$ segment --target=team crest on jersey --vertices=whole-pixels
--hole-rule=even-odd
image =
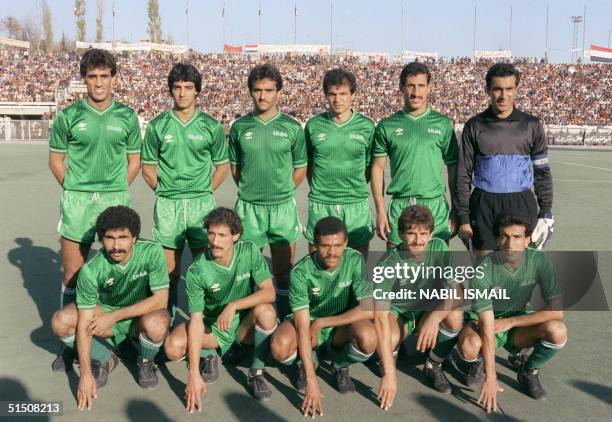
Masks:
[[[527,279],[525,280],[521,280],[519,283],[520,286],[527,286],[532,285],[536,283],[536,280],[534,279]]]
[[[338,283],[338,287],[343,288],[350,286],[352,282],[352,280],[346,280]]]
[[[131,279],[131,281],[134,281],[144,277],[147,276],[148,272],[146,271],[142,271],[144,272],[141,272],[132,276]]]
[[[247,140],[251,140],[253,136],[253,133],[249,131],[244,134],[244,139]]]
[[[173,142],[174,140],[173,136],[170,134],[168,134],[164,136],[164,141],[167,143]]]
[[[404,129],[402,128],[396,128],[394,132],[396,136],[402,136],[404,132]]]
[[[211,286],[211,290],[214,292],[216,292],[220,291],[220,285],[217,283],[216,283]]]
[[[365,137],[363,135],[359,134],[352,133],[349,135],[350,139],[351,139],[363,142],[365,141]]]
[[[195,140],[199,141],[204,139],[205,138],[201,135],[197,134],[191,134],[191,133],[187,135],[187,138],[191,140]]]
[[[288,134],[286,132],[277,130],[274,130],[273,132],[273,136],[278,137],[288,138]]]
[[[311,291],[313,295],[318,295],[316,296],[320,295],[320,288],[314,287],[316,288],[312,288]]]
[[[84,122],[82,122],[78,124],[78,130],[81,131],[85,131],[87,128],[87,124]]]
[[[110,278],[106,281],[106,285],[107,287],[111,287],[114,283],[114,278],[110,277],[112,278]]]
[[[442,135],[442,133],[440,129],[436,128],[428,128],[428,133],[431,134]]]
[[[318,141],[323,141],[327,139],[327,134],[323,133],[319,133],[317,136]]]
[[[250,277],[251,273],[249,272],[239,275],[237,275],[235,279],[236,282],[239,282]]]
[[[107,131],[120,132],[120,133],[123,132],[122,128],[117,126],[111,125],[107,125],[106,127]]]

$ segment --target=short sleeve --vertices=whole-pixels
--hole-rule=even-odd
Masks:
[[[49,150],[53,152],[62,153],[66,153],[68,149],[68,141],[69,133],[68,122],[65,113],[61,110],[57,115],[52,125],[50,138],[49,143]]]
[[[295,168],[306,167],[308,158],[307,155],[305,137],[304,130],[298,126],[295,131],[292,147],[292,153],[293,167]]]
[[[537,280],[543,300],[548,301],[561,297],[560,287],[557,281],[553,265],[549,258],[541,252],[540,260],[537,271]]]
[[[366,138],[367,142],[366,155],[366,167],[372,166],[371,165],[372,157],[373,153],[374,143],[375,125],[372,123],[371,127],[368,133]]]
[[[241,153],[239,141],[239,133],[236,127],[236,123],[231,126],[230,132],[228,150],[228,157],[231,164],[236,165],[240,164],[241,157]]]
[[[169,286],[169,277],[165,257],[161,245],[155,244],[151,249],[151,255],[148,260],[149,270],[148,269],[149,277],[149,286],[152,291],[167,289]]]
[[[387,157],[389,152],[388,147],[388,142],[387,138],[382,122],[377,125],[374,133],[373,142],[373,157]]]
[[[77,296],[76,301],[78,309],[91,309],[95,308],[98,301],[98,287],[96,278],[86,263],[80,270],[77,283]]]
[[[453,126],[452,121],[448,120],[447,131],[445,138],[445,142],[443,148],[443,157],[445,165],[453,165],[457,163],[458,159],[459,150],[458,149],[458,143],[455,132]]]
[[[217,123],[215,128],[213,129],[212,134],[211,156],[213,164],[217,165],[222,164],[228,162],[228,146],[226,140],[225,134],[222,124]]]
[[[157,164],[159,159],[159,155],[160,141],[155,130],[155,124],[149,124],[146,129],[142,151],[142,155],[141,159],[142,163],[147,164]]]
[[[359,301],[366,299],[372,298],[372,287],[371,283],[367,280],[367,271],[365,265],[365,261],[363,257],[359,252],[355,252],[355,256],[356,257],[352,258],[353,263],[352,267],[353,269],[353,273],[352,277],[353,281],[352,286],[354,297]]]
[[[204,292],[197,262],[189,266],[186,276],[186,291],[188,310],[190,313],[201,312],[204,310],[205,303]]]
[[[307,309],[309,308],[309,300],[307,286],[307,281],[302,274],[299,268],[293,270],[290,275],[289,301],[292,312],[296,312],[300,310]]]
[[[127,154],[140,154],[141,152],[142,143],[140,126],[136,112],[132,112],[132,115],[130,119],[128,131],[127,146]]]

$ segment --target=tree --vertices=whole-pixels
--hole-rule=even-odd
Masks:
[[[148,32],[150,41],[154,43],[160,43],[162,40],[162,23],[160,14],[159,9],[159,5],[158,0],[148,0],[148,25],[147,32]]]
[[[86,0],[74,0],[74,13],[76,17],[77,33],[77,41],[85,41],[86,31],[85,10],[86,12]]]
[[[104,26],[103,22],[104,10],[104,0],[97,0],[97,7],[96,30],[96,36],[95,41],[99,43],[104,41]]]
[[[19,39],[22,40],[23,33],[23,29],[21,24],[18,19],[12,16],[6,16],[0,20],[0,32],[6,33],[9,38]]]
[[[53,51],[53,35],[52,20],[51,11],[47,0],[42,0],[41,4],[41,8],[42,16],[41,20],[43,30],[45,47],[46,51]]]

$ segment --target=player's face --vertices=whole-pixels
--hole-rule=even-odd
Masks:
[[[342,255],[347,245],[347,240],[343,232],[342,233],[320,236],[318,243],[316,245],[316,249],[320,258],[326,269],[335,269],[340,263]]]
[[[173,83],[172,89],[171,93],[174,101],[174,106],[177,111],[184,110],[191,108],[194,104],[198,93],[196,89],[195,83],[191,81],[178,81]]]
[[[346,112],[351,109],[354,97],[354,93],[351,93],[349,84],[346,82],[340,85],[333,85],[329,87],[326,96],[329,106],[330,111],[335,115],[340,115]]]
[[[130,257],[131,257],[133,244],[136,242],[137,238],[132,235],[128,228],[119,228],[113,229],[106,230],[102,240],[103,246],[106,253],[114,262],[121,264],[126,264]]]
[[[87,94],[90,100],[96,103],[102,103],[110,100],[112,89],[115,79],[115,77],[111,75],[111,68],[96,68],[87,70],[84,80],[87,88]]]
[[[530,236],[525,236],[525,227],[521,225],[512,225],[510,226],[500,228],[500,233],[497,240],[500,251],[503,254],[523,253],[531,241]]]
[[[411,75],[407,76],[402,92],[404,97],[404,103],[406,108],[410,111],[415,111],[425,109],[427,106],[427,99],[431,88],[427,81],[427,74],[418,74],[416,75]]]
[[[263,113],[271,109],[276,107],[281,92],[277,89],[275,80],[267,79],[256,80],[250,93],[255,108],[259,113]]]
[[[405,250],[415,257],[418,258],[422,257],[430,240],[432,239],[432,233],[428,226],[420,224],[412,224],[405,232],[400,234],[403,244]]]
[[[513,74],[512,76],[496,77],[492,77],[491,86],[488,92],[490,99],[490,103],[495,113],[500,114],[511,111],[513,107],[515,97],[517,93],[516,78]]]
[[[216,224],[218,225],[213,225],[208,228],[208,243],[212,257],[215,259],[221,259],[230,255],[233,250],[235,242],[239,240],[239,235],[232,235],[230,228],[224,224]]]

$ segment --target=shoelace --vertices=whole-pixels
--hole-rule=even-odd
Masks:
[[[151,361],[141,361],[141,365],[139,365],[139,369],[142,376],[148,378],[152,378],[156,371],[156,369],[153,362]]]
[[[339,385],[345,385],[350,384],[351,379],[348,370],[344,369],[340,369],[338,372],[338,381]]]

